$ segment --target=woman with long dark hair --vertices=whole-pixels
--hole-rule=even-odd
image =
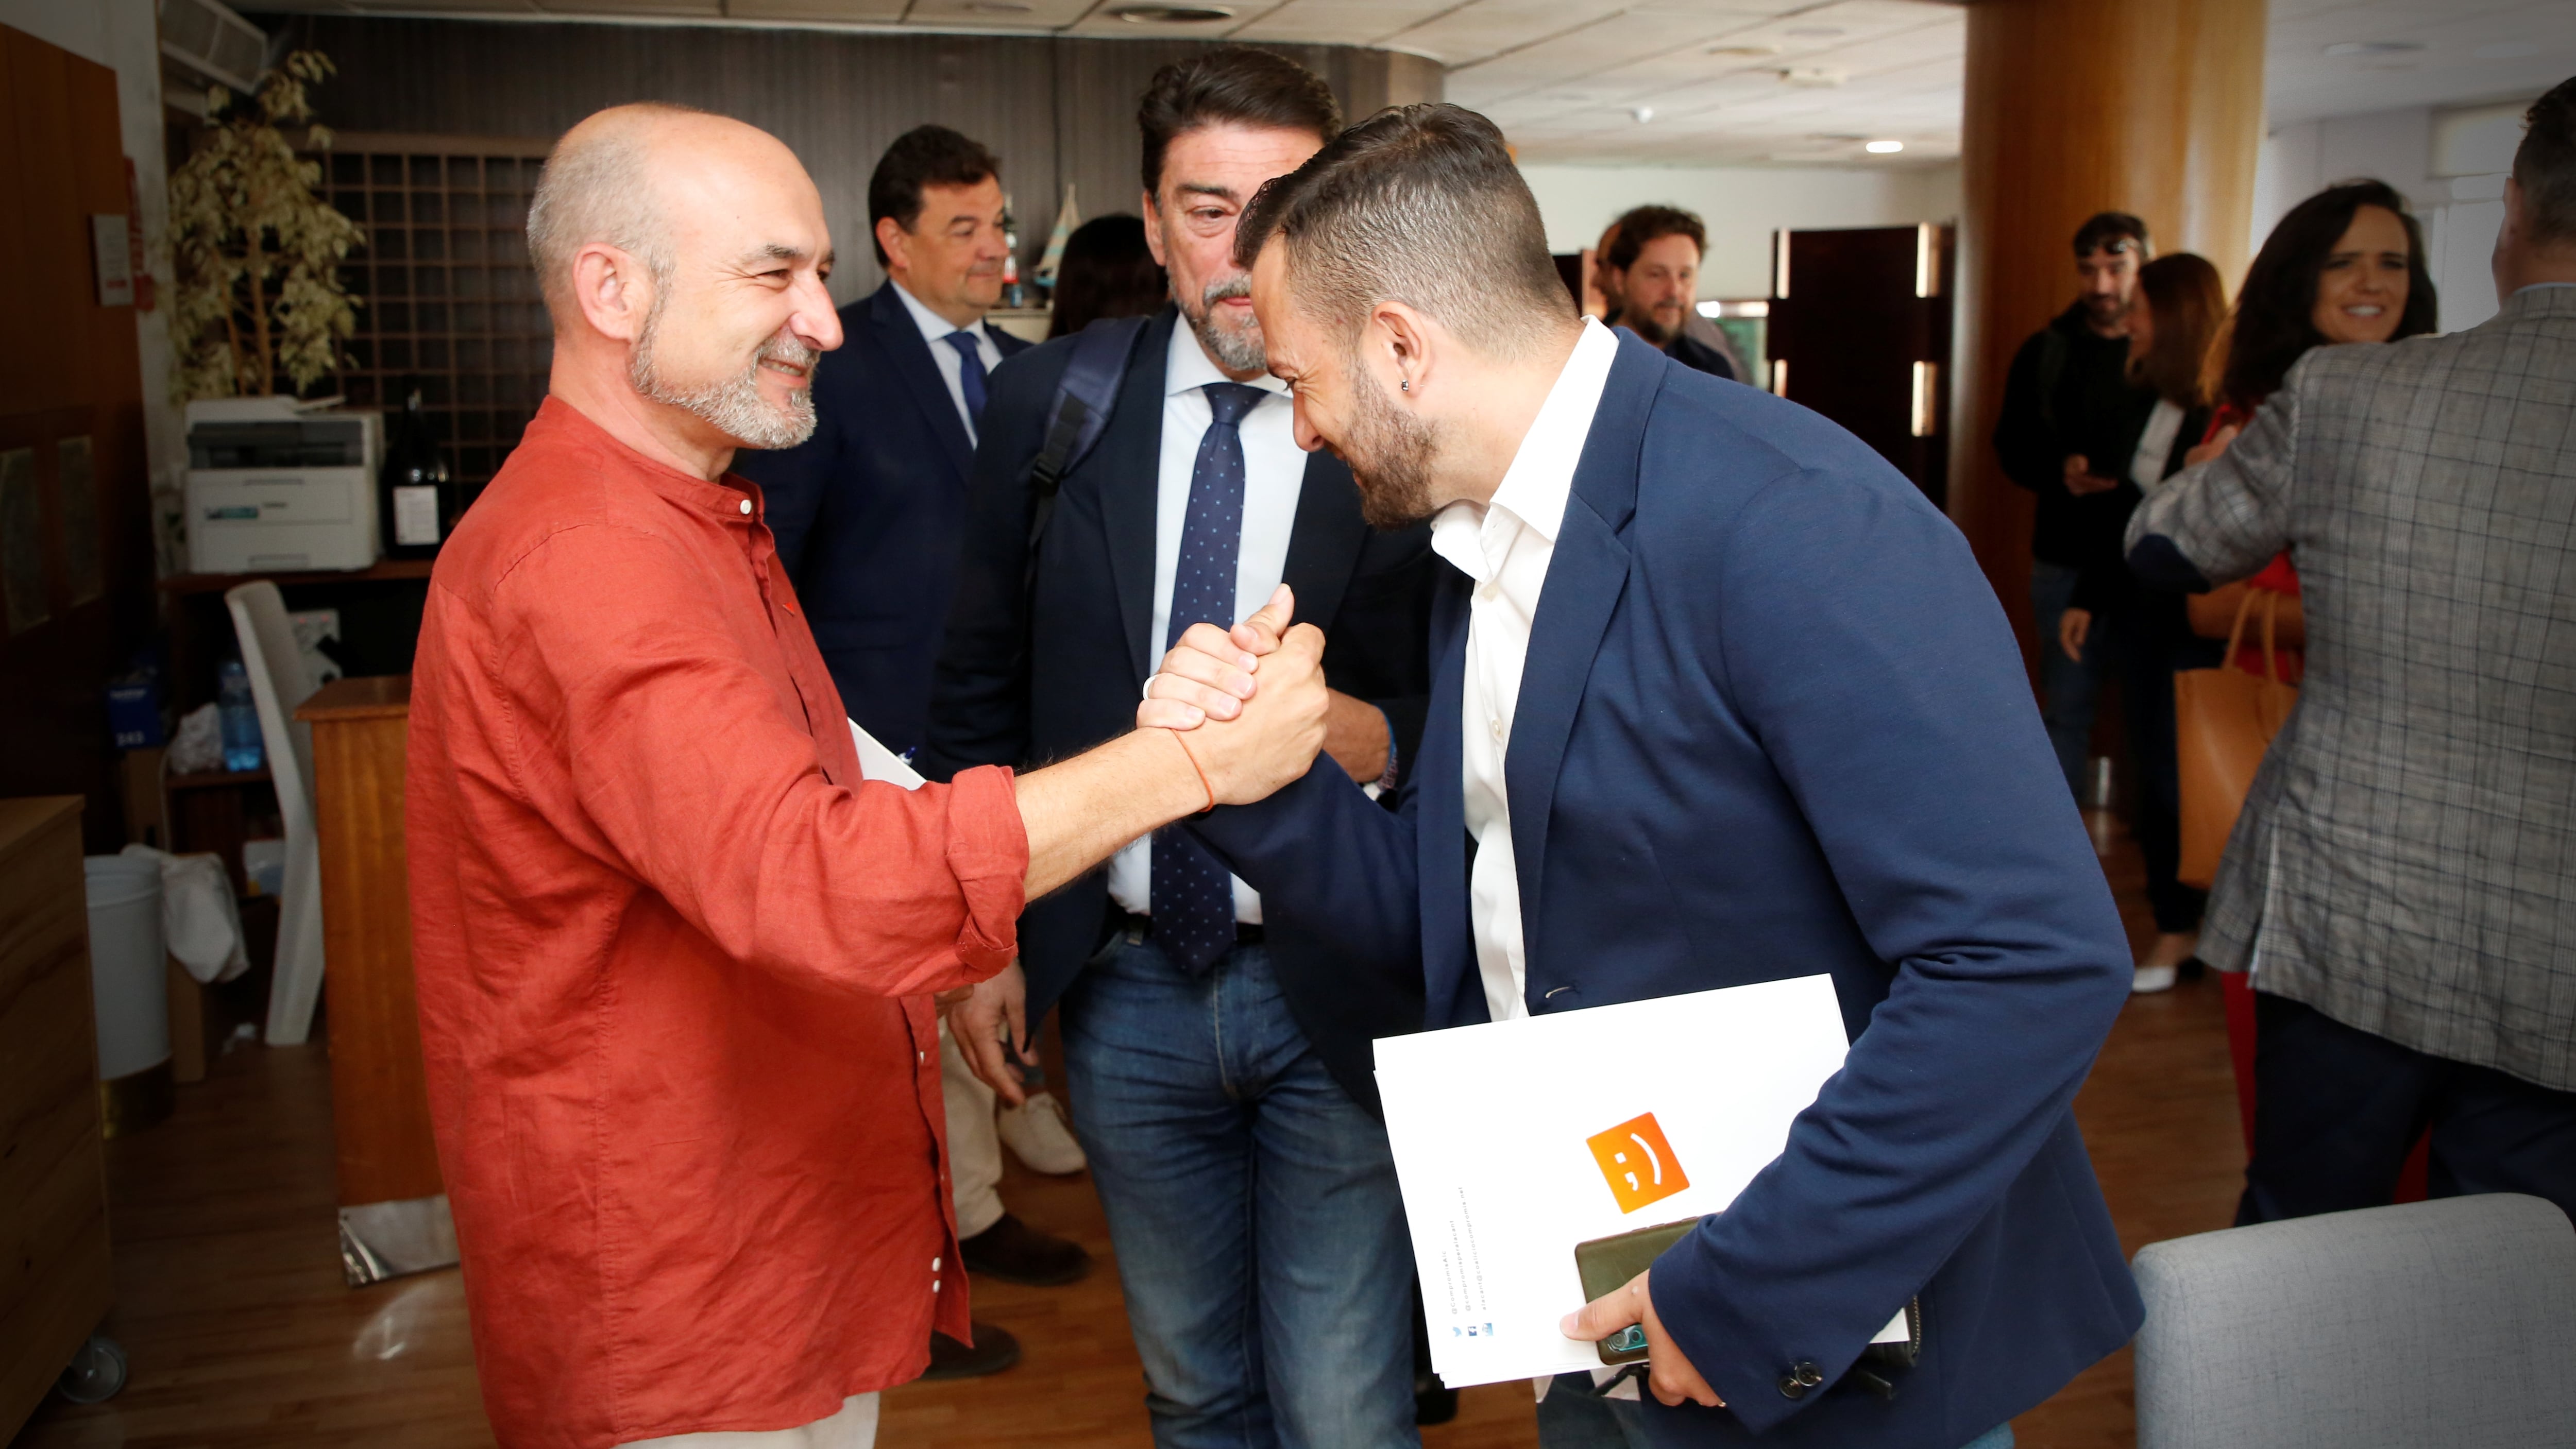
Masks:
[[[1079,332],[1096,319],[1148,315],[1160,310],[1169,300],[1165,273],[1148,248],[1143,219],[1130,214],[1112,213],[1085,222],[1070,234],[1058,265],[1052,300],[1051,339]]]
[[[2132,990],[2143,993],[2170,989],[2182,964],[2193,958],[2204,895],[2178,881],[2180,834],[2172,672],[2208,662],[2186,627],[2180,597],[2144,591],[2117,557],[2085,566],[2060,625],[2059,646],[2077,660],[2097,620],[2102,625],[2121,683],[2128,742],[2140,788],[2129,823],[2143,855],[2158,936],[2137,964]],[[2178,252],[2143,265],[2128,320],[2130,381],[2156,399],[2118,484],[2122,521],[2145,495],[2183,467],[2186,454],[2205,431],[2212,411],[2208,361],[2227,309],[2218,269],[2201,256]]]
[[[2249,269],[2228,332],[2209,435],[2187,460],[2201,462],[2220,453],[2308,350],[2321,345],[2388,342],[2435,331],[2438,306],[2418,224],[2395,189],[2377,180],[2358,180],[2327,188],[2294,206],[2275,226]],[[2252,579],[2194,598],[2189,609],[2195,631],[2224,637],[2248,589],[2281,593],[2277,640],[2291,651],[2283,658],[2294,682],[2304,633],[2295,569],[2285,554]]]

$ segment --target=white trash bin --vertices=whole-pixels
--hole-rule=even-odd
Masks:
[[[166,960],[160,866],[145,857],[91,856],[84,859],[95,1023],[105,1135],[111,1138],[152,1125],[168,1115],[172,1094]]]

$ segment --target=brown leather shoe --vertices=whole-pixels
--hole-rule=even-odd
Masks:
[[[1081,1280],[1092,1266],[1088,1253],[1078,1244],[1039,1232],[1006,1212],[991,1228],[960,1242],[960,1255],[968,1270],[1007,1282],[1032,1286],[1059,1286]]]
[[[998,1374],[1018,1364],[1022,1351],[1016,1338],[1006,1330],[977,1321],[970,1326],[974,1342],[971,1347],[936,1331],[930,1340],[931,1364],[922,1377],[923,1381],[980,1377]]]

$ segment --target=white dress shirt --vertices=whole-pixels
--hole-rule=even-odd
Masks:
[[[1234,623],[1267,603],[1281,580],[1308,458],[1294,438],[1293,406],[1284,383],[1264,373],[1244,384],[1271,394],[1246,413],[1239,426],[1247,469],[1236,587]],[[1203,387],[1231,381],[1207,356],[1185,318],[1173,329],[1166,360],[1166,386],[1159,457],[1154,566],[1155,587],[1148,663],[1157,666],[1165,651],[1181,540],[1198,449],[1213,417]],[[1150,838],[1133,842],[1111,859],[1108,892],[1122,910],[1150,915]],[[1237,921],[1255,925],[1262,920],[1259,896],[1238,877],[1232,881]]]
[[[988,374],[1003,361],[1001,353],[981,318],[962,330],[924,305],[898,282],[890,282],[928,344],[932,356],[972,443],[978,435],[975,420],[968,408],[962,380],[962,356],[945,338],[958,330],[970,331],[976,339],[978,351]]]
[[[1580,337],[1489,504],[1452,503],[1431,521],[1433,550],[1473,580],[1462,694],[1462,774],[1465,826],[1477,844],[1470,880],[1471,923],[1481,979],[1492,1021],[1525,1018],[1525,951],[1504,766],[1531,633],[1575,474],[1617,350],[1613,332],[1586,318]]]
[[[2186,417],[2184,409],[2168,399],[2160,398],[2146,423],[2131,462],[2130,477],[2143,492],[2152,492],[2166,479],[2165,469]]]

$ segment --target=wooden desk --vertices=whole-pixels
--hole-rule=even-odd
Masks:
[[[0,799],[0,1245],[0,1437],[11,1438],[106,1315],[113,1295],[82,862],[82,796]]]
[[[321,859],[327,1002],[344,1275],[353,1286],[457,1261],[429,1117],[413,975],[404,828],[405,751],[410,689],[409,676],[343,678],[319,689],[295,713],[312,726],[316,827]]]

